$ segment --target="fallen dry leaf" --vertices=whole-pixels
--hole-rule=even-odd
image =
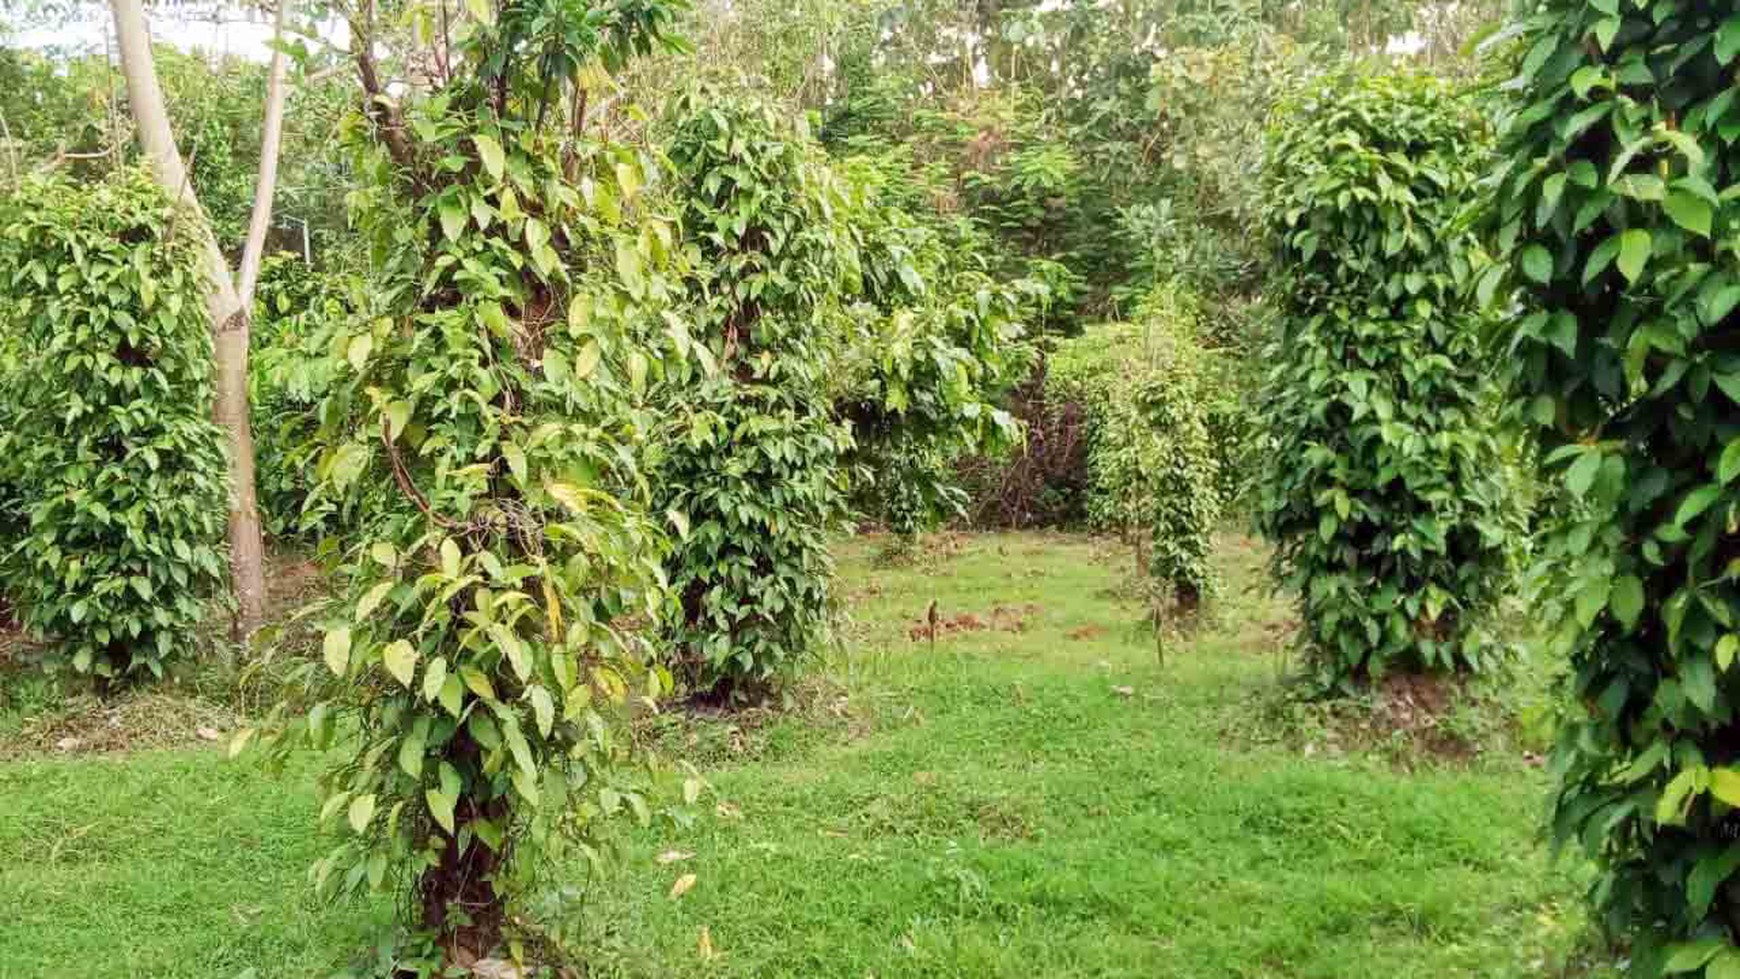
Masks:
[[[682,851],[676,850],[668,850],[658,855],[655,859],[659,865],[667,865],[671,863],[683,861],[690,859],[695,855],[691,852]]]
[[[683,875],[676,880],[671,889],[669,895],[672,900],[678,899],[691,890],[697,881],[697,876],[691,873]]]
[[[719,817],[737,819],[742,818],[742,813],[740,807],[733,803],[729,802],[719,802],[716,807],[716,812]]]
[[[1112,690],[1120,696],[1127,698],[1133,696],[1134,692],[1134,688],[1130,686],[1116,686]]]
[[[220,739],[221,734],[217,729],[207,726],[201,726],[196,729],[196,734],[200,739],[210,742],[214,742]]]
[[[711,938],[709,926],[703,925],[700,929],[697,946],[699,957],[704,961],[711,961],[716,955]]]

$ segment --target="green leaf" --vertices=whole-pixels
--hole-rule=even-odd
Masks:
[[[1721,483],[1726,484],[1733,482],[1736,476],[1740,476],[1740,438],[1735,438],[1727,443],[1719,459],[1718,476]]]
[[[1617,263],[1619,269],[1628,282],[1635,283],[1641,275],[1651,253],[1652,239],[1649,231],[1641,229],[1632,229],[1622,233]]]
[[[1579,455],[1577,459],[1569,468],[1566,475],[1566,488],[1576,497],[1580,499],[1586,495],[1602,464],[1602,454],[1596,451],[1585,451]]]
[[[1740,951],[1731,948],[1727,948],[1718,953],[1707,965],[1704,979],[1740,979]],[[1722,882],[1717,880],[1718,885]]]
[[[491,136],[479,133],[473,136],[473,141],[485,170],[490,176],[499,181],[505,173],[505,154],[499,142]]]
[[[1721,24],[1716,33],[1714,51],[1717,60],[1724,65],[1734,60],[1740,53],[1740,14],[1728,18]]]
[[[1673,221],[1681,227],[1704,237],[1711,236],[1713,217],[1713,209],[1709,203],[1695,195],[1683,190],[1677,190],[1668,195],[1663,205],[1665,211]]]
[[[1543,285],[1551,281],[1554,264],[1551,253],[1544,247],[1538,244],[1531,244],[1521,252],[1520,262],[1523,273],[1533,281]]]
[[[1636,576],[1627,574],[1616,579],[1610,592],[1608,603],[1615,617],[1627,631],[1634,629],[1640,617],[1644,604],[1644,592],[1642,582]]]
[[[429,729],[429,717],[423,717],[401,738],[397,753],[397,761],[402,771],[414,779],[420,779],[425,759],[427,733]]]
[[[416,649],[408,640],[400,639],[386,645],[382,652],[383,663],[389,673],[408,689],[412,686],[418,654]]]
[[[342,626],[330,630],[326,633],[323,644],[323,656],[326,664],[335,675],[344,676],[348,667],[351,645],[351,633],[348,626]]]
[[[1676,526],[1683,527],[1710,507],[1722,495],[1723,487],[1718,484],[1706,484],[1690,492],[1680,506],[1673,521]]]

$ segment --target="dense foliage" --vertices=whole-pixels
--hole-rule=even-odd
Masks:
[[[903,539],[963,512],[967,494],[958,484],[954,462],[963,455],[1003,450],[1019,442],[1020,426],[1001,405],[1014,381],[1027,367],[1029,348],[1022,341],[1026,321],[1040,313],[1050,291],[1034,279],[1003,283],[986,272],[979,258],[980,237],[943,221],[921,203],[903,198],[898,169],[861,157],[842,161],[856,187],[845,215],[858,266],[857,301],[846,311],[843,359],[834,382],[834,412],[852,425],[853,445],[847,459],[853,475],[854,504]]]
[[[1060,345],[1048,360],[1047,388],[1051,401],[1081,405],[1085,413],[1088,520],[1094,527],[1122,531],[1136,539],[1146,568],[1181,612],[1193,611],[1214,587],[1209,558],[1222,507],[1218,484],[1219,462],[1209,431],[1205,409],[1206,354],[1196,343],[1194,319],[1156,304],[1138,321],[1104,327]]]
[[[673,636],[676,664],[695,693],[727,697],[759,691],[788,676],[828,638],[833,564],[827,537],[845,512],[844,456],[851,434],[833,418],[825,394],[835,348],[824,328],[824,316],[837,300],[846,274],[833,210],[843,204],[841,188],[820,161],[806,133],[780,116],[773,106],[753,99],[695,93],[678,100],[669,154],[677,172],[682,224],[697,255],[687,284],[698,340],[710,351],[714,369],[666,387],[664,454],[656,472],[662,506],[683,517],[688,529],[668,568],[683,611]]]
[[[79,186],[63,180],[30,180],[0,206],[0,315],[6,353],[0,379],[5,424],[0,433],[0,484],[6,487],[8,537],[0,569],[25,624],[74,668],[112,681],[143,670],[161,676],[167,660],[187,653],[206,601],[225,578],[220,541],[225,490],[221,435],[211,421],[211,347],[191,236],[174,234],[178,213],[144,174],[128,170],[107,181]]]
[[[1476,317],[1466,296],[1471,260],[1470,236],[1456,222],[1476,179],[1483,148],[1468,109],[1427,76],[1336,75],[1320,83],[1281,113],[1271,139],[1265,218],[1278,252],[1279,276],[1273,291],[1280,321],[1264,389],[1264,473],[1257,515],[1262,531],[1276,544],[1276,572],[1300,597],[1309,655],[1323,685],[1360,683],[1389,669],[1479,668],[1486,660],[1472,627],[1495,599],[1505,565],[1506,528]]]
[[[534,23],[510,18],[472,25],[451,81],[439,92],[375,120],[358,166],[367,181],[352,198],[378,264],[365,307],[336,322],[325,346],[335,377],[320,409],[322,450],[311,504],[356,498],[385,483],[396,491],[344,541],[344,597],[325,612],[321,656],[294,669],[302,696],[276,714],[270,730],[280,745],[341,746],[323,783],[325,821],[341,814],[349,832],[315,872],[328,891],[401,883],[412,898],[412,924],[432,934],[445,961],[489,953],[505,928],[508,901],[525,896],[546,856],[562,845],[595,861],[602,821],[627,814],[646,822],[653,810],[621,768],[636,752],[624,727],[633,709],[666,691],[670,677],[652,662],[650,632],[665,617],[664,538],[632,447],[647,436],[633,405],[648,366],[665,355],[640,337],[665,334],[672,230],[637,196],[647,177],[632,149],[587,151],[537,123],[559,77],[539,73],[544,61],[520,57]],[[557,9],[556,42],[579,44],[573,58],[650,42],[639,18],[561,26]]]
[[[1740,861],[1733,834],[1740,792],[1734,733],[1737,590],[1733,548],[1740,455],[1735,420],[1740,394],[1740,353],[1734,342],[1740,281],[1733,241],[1740,113],[1732,78],[1740,52],[1740,6],[1663,0],[1636,5],[1555,1],[1519,20],[1518,98],[1507,122],[1490,223],[1524,307],[1505,330],[1518,412],[1535,426],[1564,498],[1543,544],[1556,646],[1571,656],[1574,709],[1559,741],[1554,836],[1563,844],[1582,844],[1602,868],[1592,893],[1610,931],[1633,942],[1638,975],[1740,976],[1740,897],[1732,876]]]

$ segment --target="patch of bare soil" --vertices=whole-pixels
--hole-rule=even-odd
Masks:
[[[26,720],[16,733],[0,739],[0,759],[23,757],[114,753],[185,746],[222,741],[237,725],[237,717],[227,708],[176,693],[159,690],[139,690],[105,701],[91,695],[74,696],[52,713]]]
[[[1088,624],[1070,630],[1066,633],[1066,637],[1075,641],[1090,641],[1098,638],[1104,634],[1105,628],[1096,624]]]
[[[642,715],[635,720],[638,734],[671,745],[680,745],[685,756],[700,764],[762,758],[772,746],[772,727],[780,720],[795,717],[803,718],[812,727],[831,731],[853,742],[870,736],[876,723],[868,704],[854,700],[843,686],[822,676],[810,676],[798,682],[780,696],[746,704],[732,704],[714,699],[696,698],[664,704],[659,712]]]
[[[934,605],[909,625],[908,631],[909,639],[914,642],[930,642],[954,635],[985,631],[997,631],[1021,633],[1026,631],[1029,620],[1043,611],[1038,604],[1028,603],[1018,607],[998,604],[986,615],[969,612],[962,612],[951,615],[942,614]]]
[[[1493,748],[1508,750],[1506,732],[1470,724],[1470,717],[1487,709],[1464,678],[1393,673],[1359,697],[1331,700],[1307,700],[1287,691],[1270,691],[1231,710],[1222,735],[1230,741],[1249,744],[1282,745],[1308,756],[1379,755],[1403,771],[1421,764],[1466,765]],[[1525,754],[1524,761],[1533,764],[1537,760]]]
[[[1393,739],[1399,735],[1428,754],[1441,759],[1466,762],[1478,753],[1478,747],[1459,735],[1447,730],[1444,723],[1454,707],[1456,700],[1467,693],[1459,678],[1413,674],[1393,674],[1383,679],[1374,692],[1374,707],[1366,722],[1366,729],[1379,738]]]

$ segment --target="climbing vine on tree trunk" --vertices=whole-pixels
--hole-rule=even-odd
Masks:
[[[265,731],[282,750],[300,742],[342,751],[323,781],[323,819],[346,826],[345,838],[315,869],[324,890],[403,885],[416,927],[432,938],[444,962],[463,964],[489,953],[503,937],[509,906],[554,848],[599,860],[599,825],[615,815],[650,821],[655,810],[625,766],[637,757],[627,720],[669,688],[669,675],[652,661],[650,635],[669,607],[660,563],[668,546],[632,448],[646,436],[634,406],[647,370],[690,349],[670,306],[674,232],[639,194],[651,175],[635,151],[584,149],[572,184],[565,176],[562,126],[537,124],[566,64],[642,43],[640,20],[563,22],[570,8],[511,9],[496,23],[472,23],[443,89],[403,106],[375,97],[359,157],[358,223],[375,245],[379,271],[369,307],[329,328],[335,382],[321,409],[319,483],[308,502],[368,498],[381,482],[396,488],[345,552],[346,596],[322,612],[321,658],[298,667],[300,698],[276,713]],[[368,23],[354,25],[365,84],[375,83]],[[569,43],[554,64],[526,52]]]
[[[1740,701],[1740,588],[1735,584],[1740,480],[1740,253],[1737,249],[1740,121],[1740,3],[1657,0],[1639,4],[1548,0],[1514,25],[1520,52],[1488,226],[1506,261],[1483,284],[1495,297],[1517,288],[1522,310],[1506,320],[1503,335],[1517,413],[1537,431],[1560,501],[1541,540],[1546,593],[1563,597],[1544,608],[1557,648],[1571,657],[1571,709],[1554,759],[1558,782],[1553,829],[1560,844],[1584,846],[1602,871],[1591,891],[1608,931],[1632,945],[1635,973],[1740,977],[1740,852],[1740,741],[1734,709]]]

